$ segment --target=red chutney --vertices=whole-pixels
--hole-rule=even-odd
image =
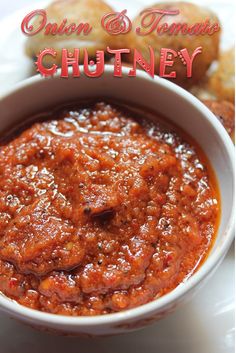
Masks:
[[[65,315],[100,315],[135,307],[155,299],[172,290],[191,275],[205,258],[214,240],[219,212],[219,201],[216,184],[205,158],[193,142],[186,142],[176,128],[132,118],[138,114],[111,104],[95,103],[82,108],[73,108],[61,110],[45,121],[37,123],[9,142],[0,147],[0,291],[23,305],[46,312]]]

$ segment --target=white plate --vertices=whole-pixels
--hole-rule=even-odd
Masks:
[[[205,287],[187,304],[165,319],[141,331],[121,336],[88,340],[75,338],[56,337],[32,330],[0,313],[0,353],[47,353],[51,352],[62,353],[89,353],[93,352],[100,353],[182,353],[234,353],[234,247],[232,247],[226,258],[215,274]],[[25,9],[15,12],[0,23],[0,94],[11,87],[17,82],[31,75],[34,70],[33,64],[24,54],[24,44],[25,38],[20,30],[20,24],[24,16],[33,9],[44,7],[44,3],[35,1],[33,5]],[[223,27],[222,45],[224,49],[234,44],[234,26],[233,1],[221,0],[201,1],[218,13]],[[154,1],[146,0],[134,0],[130,1],[120,0],[116,10],[127,9],[130,16],[134,16],[144,6],[151,5]],[[108,0],[114,5],[114,1]]]

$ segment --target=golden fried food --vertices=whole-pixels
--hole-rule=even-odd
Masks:
[[[74,33],[66,34],[49,34],[45,35],[45,31],[43,30],[27,39],[26,46],[26,53],[28,56],[33,58],[37,56],[40,51],[46,48],[54,48],[57,52],[56,60],[53,58],[53,62],[60,65],[61,61],[61,49],[65,48],[72,52],[73,52],[74,48],[87,48],[88,52],[90,58],[94,58],[97,50],[105,50],[110,43],[111,37],[101,26],[101,18],[106,14],[113,11],[111,7],[101,0],[56,0],[49,5],[45,10],[47,15],[47,23],[56,23],[59,27],[63,20],[67,18],[67,25],[74,23],[76,25],[88,23],[92,26],[92,31],[87,35]],[[39,17],[34,20],[32,24],[36,29],[42,19]],[[44,64],[46,65],[50,65],[50,57],[46,56]],[[80,64],[83,59],[83,49],[80,56]]]
[[[202,46],[202,53],[195,58],[193,65],[193,75],[191,79],[186,77],[186,68],[182,63],[180,58],[176,58],[172,69],[177,72],[177,77],[173,81],[184,86],[189,86],[204,78],[205,74],[212,62],[218,58],[220,34],[220,31],[216,32],[212,35],[184,35],[180,33],[175,35],[171,35],[164,33],[160,35],[155,31],[144,36],[137,35],[134,30],[126,37],[127,44],[130,47],[138,49],[147,61],[149,57],[149,52],[148,45],[152,46],[155,51],[155,55],[159,56],[158,67],[160,60],[160,52],[161,48],[169,48],[174,50],[177,52],[181,49],[186,48],[191,55],[197,47]],[[175,2],[162,2],[154,4],[152,8],[163,10],[178,10],[180,11],[179,15],[163,17],[158,24],[160,25],[166,22],[171,23],[184,23],[191,25],[198,23],[203,23],[207,19],[209,19],[210,23],[219,23],[219,20],[215,14],[206,8],[186,2]],[[133,28],[135,29],[141,25],[141,14],[133,20]],[[131,56],[129,60],[133,60]]]
[[[199,99],[202,100],[215,100],[217,99],[215,95],[211,92],[209,90],[208,83],[206,82],[202,82],[198,85],[195,85],[191,87],[189,91],[195,96]]]
[[[235,108],[234,106],[231,102],[225,101],[205,100],[201,101],[213,112],[223,125],[232,139],[234,140],[235,130]]]
[[[234,67],[235,59],[235,50],[236,49],[232,48],[221,54],[220,57],[217,70],[211,75],[209,82],[209,89],[212,93],[216,95],[218,99],[224,99],[234,103],[235,99],[235,65]]]
[[[206,75],[203,80],[202,80],[198,83],[197,84],[192,86],[189,88],[189,92],[193,94],[195,96],[200,100],[211,100],[215,101],[217,98],[214,93],[209,90],[209,77],[210,76]]]

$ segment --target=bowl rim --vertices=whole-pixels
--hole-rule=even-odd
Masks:
[[[176,302],[198,284],[204,280],[223,259],[227,252],[234,238],[234,191],[233,193],[232,206],[229,221],[224,233],[225,234],[223,243],[215,252],[210,254],[201,266],[193,275],[170,292],[161,297],[150,302],[134,308],[115,313],[93,316],[66,316],[48,313],[29,308],[22,305],[0,293],[0,310],[13,314],[20,318],[33,321],[34,323],[49,324],[60,326],[76,327],[91,327],[101,325],[110,325],[134,319],[141,318],[166,307]],[[234,178],[234,146],[228,134],[222,125],[215,116],[201,101],[184,89],[172,82],[157,76],[153,79],[141,70],[137,70],[137,77],[142,80],[146,80],[152,82],[169,91],[173,91],[185,101],[194,106],[204,117],[216,132],[222,143],[229,159]],[[46,79],[38,75],[36,75],[16,84],[5,92],[0,98],[0,103],[6,98],[26,87],[36,84]],[[113,69],[111,65],[105,65],[104,75],[112,75]],[[123,75],[127,75],[130,68],[122,67]],[[53,77],[48,79],[58,79],[60,75],[60,69]],[[83,68],[79,67],[82,74]]]

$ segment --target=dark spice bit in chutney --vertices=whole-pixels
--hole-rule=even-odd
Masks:
[[[49,120],[35,124],[10,141],[0,147],[0,291],[23,305],[46,312],[65,315],[100,315],[135,307],[148,302],[172,290],[193,273],[207,256],[216,232],[219,207],[216,184],[205,159],[194,142],[187,142],[176,128],[159,123],[146,122],[129,111],[112,104],[98,103],[82,108],[60,110]]]

